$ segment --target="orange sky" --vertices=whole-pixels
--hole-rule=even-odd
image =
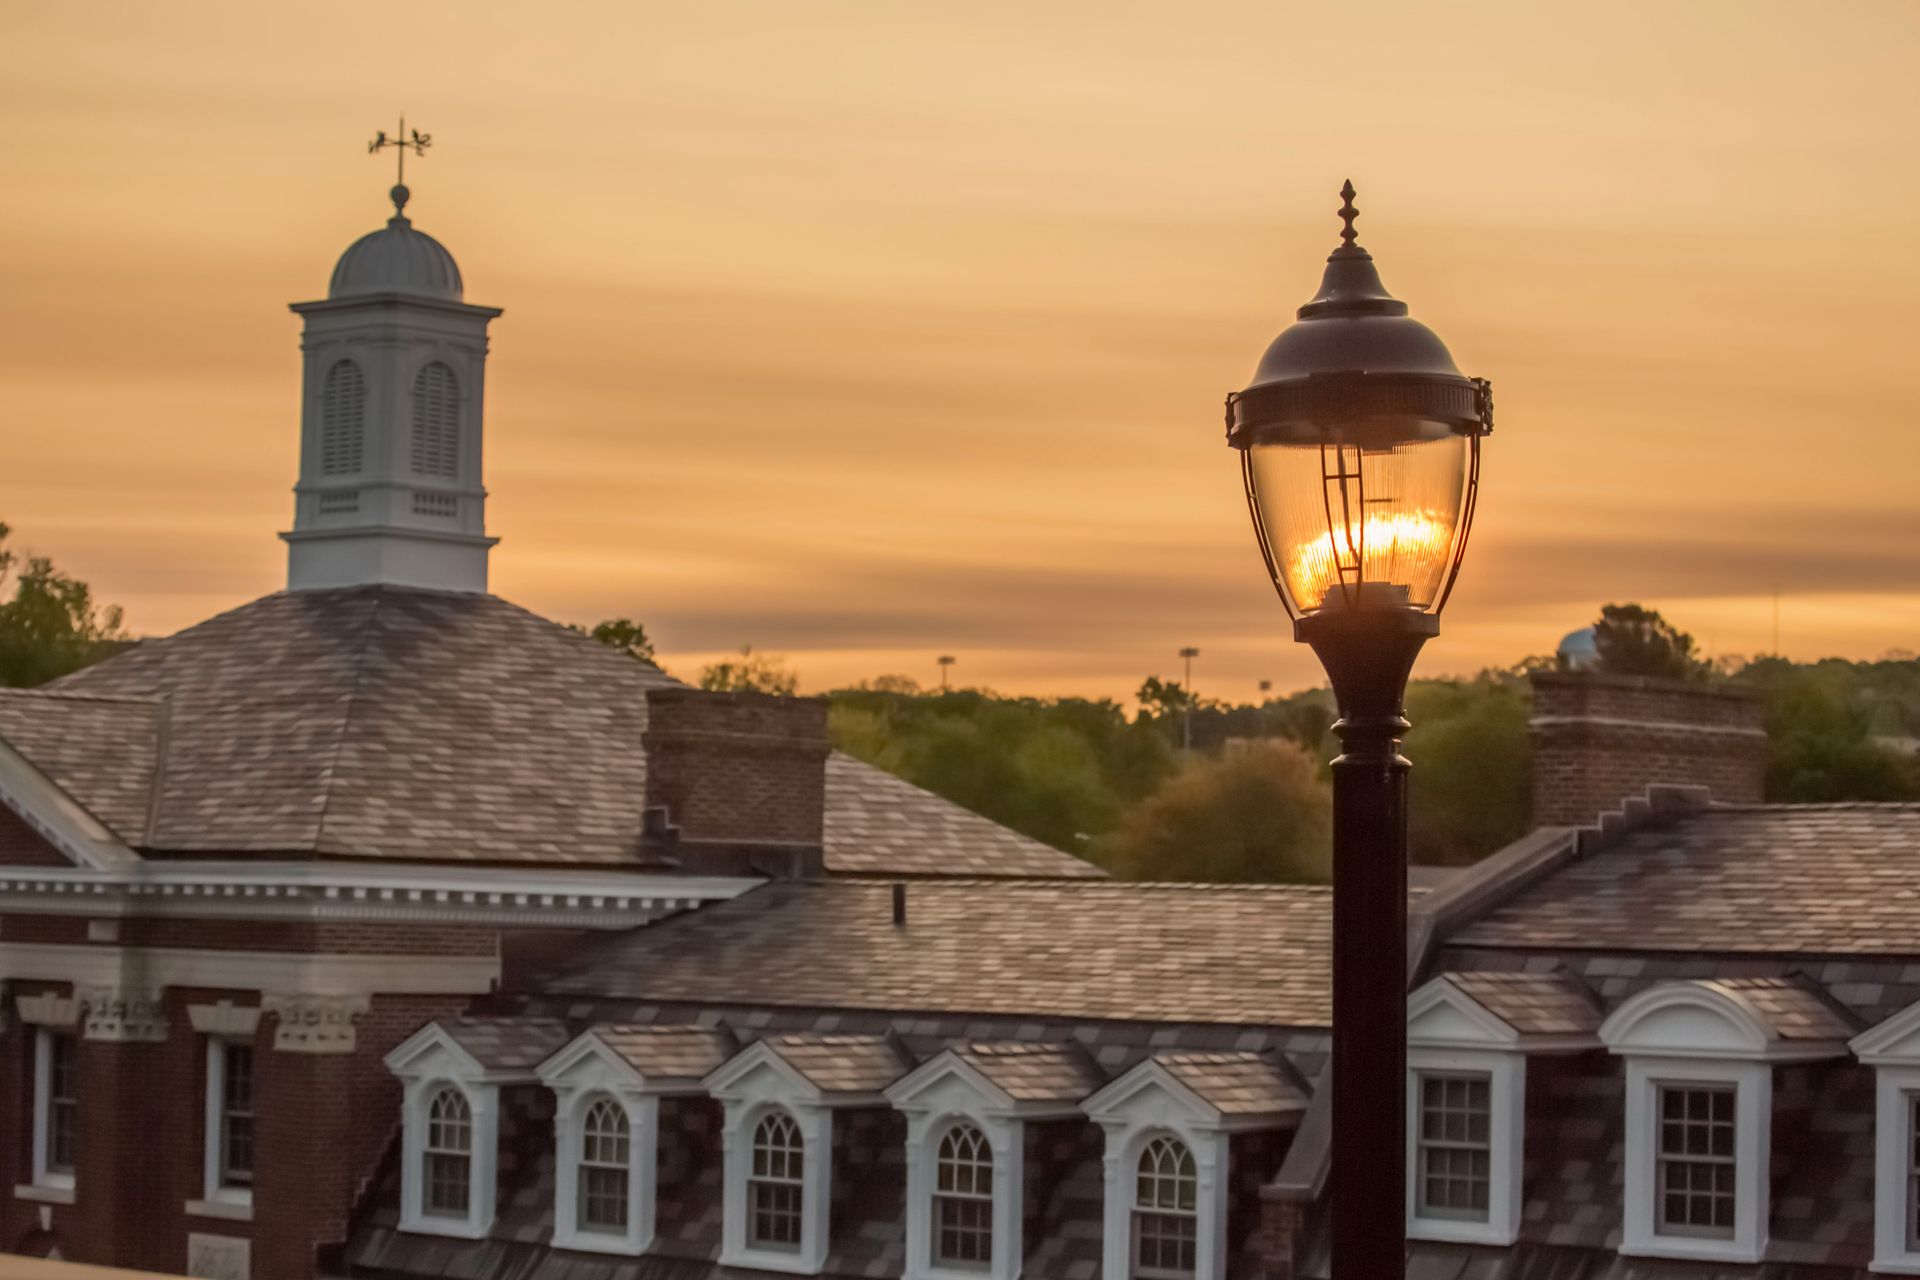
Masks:
[[[1343,177],[1360,186],[1361,230],[1388,283],[1498,395],[1473,554],[1422,672],[1465,671],[1545,650],[1609,598],[1657,603],[1719,654],[1768,649],[1777,585],[1783,650],[1796,657],[1920,648],[1920,385],[1913,372],[1920,321],[1920,7],[1909,3],[1373,4],[708,0],[704,3],[196,3],[9,6],[0,23],[0,520],[125,607],[137,632],[163,632],[281,586],[295,462],[298,323],[283,304],[320,296],[336,254],[383,218],[391,168],[363,147],[402,108],[437,144],[412,173],[414,220],[456,252],[473,302],[498,305],[487,404],[494,589],[557,619],[642,618],[680,674],[743,642],[790,655],[809,689],[895,670],[935,681],[934,654],[957,654],[956,678],[1012,692],[1124,694],[1194,643],[1201,693],[1237,699],[1318,679],[1263,580],[1218,407],[1317,282]]]

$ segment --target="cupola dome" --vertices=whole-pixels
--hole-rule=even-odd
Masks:
[[[333,272],[328,293],[330,299],[381,293],[399,293],[456,301],[463,299],[463,278],[451,253],[433,237],[414,229],[403,210],[410,193],[404,185],[396,185],[390,193],[397,210],[385,227],[359,238],[342,254]]]

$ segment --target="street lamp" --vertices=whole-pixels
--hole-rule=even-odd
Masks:
[[[1332,1251],[1337,1280],[1382,1280],[1404,1274],[1407,1177],[1405,1163],[1407,762],[1399,753],[1406,682],[1421,646],[1433,635],[1464,555],[1478,487],[1481,439],[1492,429],[1489,383],[1462,375],[1442,341],[1385,291],[1369,254],[1355,243],[1353,186],[1342,188],[1342,244],[1329,257],[1319,292],[1267,349],[1249,387],[1226,398],[1227,441],[1240,452],[1247,500],[1266,567],[1300,641],[1311,646],[1328,673],[1340,711],[1334,778]]]
[[[1180,648],[1179,653],[1185,664],[1184,674],[1183,751],[1190,754],[1192,749],[1192,713],[1194,702],[1194,696],[1192,684],[1192,660],[1201,653],[1197,647],[1188,646]]]
[[[940,670],[942,693],[946,692],[948,688],[948,671],[957,659],[951,655],[939,655],[936,660]]]

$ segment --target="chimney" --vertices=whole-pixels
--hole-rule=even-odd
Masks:
[[[1533,825],[1593,826],[1603,812],[1615,810],[1656,783],[1706,787],[1715,802],[1750,803],[1762,800],[1768,747],[1760,698],[1754,691],[1722,684],[1607,675],[1589,671],[1550,671],[1533,673],[1532,755]]]
[[[647,759],[645,807],[664,810],[664,821],[674,831],[673,856],[688,873],[809,876],[823,871],[827,704],[823,700],[748,693],[720,693],[676,687],[648,692],[648,724],[641,740]]]

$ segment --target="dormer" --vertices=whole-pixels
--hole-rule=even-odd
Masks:
[[[1080,1118],[1079,1103],[1105,1080],[1083,1048],[1077,1045],[1027,1042],[981,1042],[945,1049],[886,1089],[887,1098],[907,1119],[907,1280],[948,1280],[984,1276],[991,1280],[1018,1280],[1024,1256],[1022,1234],[1025,1194],[1025,1126],[1028,1122]]]
[[[495,1217],[501,1088],[536,1083],[536,1068],[567,1040],[566,1028],[555,1019],[463,1017],[429,1023],[389,1052],[383,1061],[403,1085],[402,1231],[475,1239],[486,1237]]]
[[[1521,1222],[1527,1056],[1578,1052],[1599,1047],[1600,1009],[1591,992],[1568,975],[1463,972],[1440,975],[1409,996],[1407,1106],[1407,1227],[1410,1238],[1507,1246],[1517,1239]]]
[[[738,1044],[726,1029],[693,1026],[601,1026],[593,1027],[562,1048],[538,1068],[538,1077],[555,1095],[556,1170],[553,1243],[560,1248],[638,1256],[652,1246],[655,1231],[661,1098],[704,1094],[702,1079],[734,1054]]]
[[[724,1186],[722,1264],[817,1276],[824,1265],[829,1246],[834,1111],[886,1105],[884,1090],[912,1065],[903,1049],[889,1036],[796,1034],[763,1038],[711,1073],[703,1084],[723,1104]]]

